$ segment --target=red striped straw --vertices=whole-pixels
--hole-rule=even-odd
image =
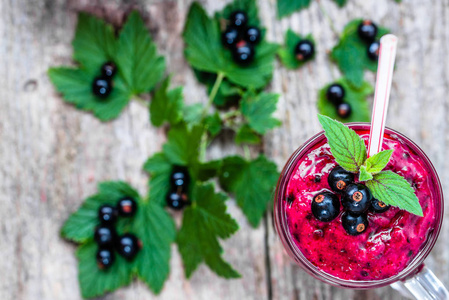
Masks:
[[[379,58],[376,82],[374,101],[372,116],[371,127],[368,146],[368,157],[372,156],[381,151],[382,148],[385,124],[391,88],[392,78],[396,53],[397,43],[397,37],[391,34],[388,34],[383,36],[380,40]]]

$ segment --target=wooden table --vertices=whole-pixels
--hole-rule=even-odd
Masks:
[[[47,69],[51,66],[71,63],[71,44],[78,11],[90,11],[120,24],[124,13],[135,7],[143,11],[160,50],[167,58],[168,70],[174,74],[174,83],[185,86],[185,99],[190,103],[207,100],[205,90],[195,79],[183,56],[182,29],[191,0],[165,1],[138,1],[132,6],[127,1],[51,0],[6,0],[0,2],[0,251],[0,299],[79,299],[75,246],[59,238],[59,229],[70,213],[77,209],[83,198],[96,192],[96,182],[106,180],[128,180],[142,192],[146,191],[147,177],[140,168],[146,158],[160,149],[165,139],[164,131],[150,126],[147,111],[134,101],[116,121],[105,123],[64,103],[56,93],[47,76]],[[449,96],[449,0],[432,1],[404,0],[401,5],[392,0],[352,0],[341,10],[330,0],[319,0],[338,31],[350,20],[357,17],[370,18],[391,29],[400,39],[390,110],[387,125],[400,131],[418,143],[433,161],[447,192],[449,187]],[[267,216],[259,229],[252,230],[235,204],[231,200],[230,211],[240,224],[242,230],[224,243],[225,258],[242,273],[244,279],[229,281],[219,278],[202,265],[189,282],[184,279],[180,258],[174,245],[170,277],[158,299],[399,299],[399,295],[390,288],[368,291],[352,291],[335,288],[313,279],[292,263],[284,253],[273,228],[271,216]],[[315,60],[302,69],[289,72],[277,62],[270,90],[281,94],[277,114],[284,124],[267,136],[263,149],[281,168],[291,153],[320,128],[316,117],[317,90],[339,76],[339,70],[328,59],[327,52],[336,42],[336,38],[317,0],[309,8],[280,21],[275,18],[275,0],[259,0],[260,16],[267,28],[269,40],[282,43],[284,32],[289,28],[304,34],[311,32],[317,41],[318,52]],[[446,220],[437,244],[427,261],[428,266],[449,286],[449,225]],[[143,283],[135,283],[103,298],[105,299],[155,299]],[[210,150],[209,157],[218,157],[241,150],[220,139]],[[226,0],[202,0],[209,13],[222,8]],[[367,74],[368,81],[374,83],[374,74]]]

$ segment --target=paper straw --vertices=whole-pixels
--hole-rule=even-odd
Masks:
[[[392,78],[397,46],[397,37],[391,34],[388,34],[383,36],[380,40],[379,58],[376,82],[374,101],[372,116],[371,127],[368,146],[368,157],[372,156],[381,151],[383,140],[385,124],[391,88]]]

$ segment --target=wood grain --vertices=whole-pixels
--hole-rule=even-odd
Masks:
[[[174,83],[184,85],[186,102],[206,102],[205,88],[198,84],[184,59],[181,34],[190,0],[157,1],[10,0],[0,2],[0,245],[1,260],[0,299],[80,299],[74,245],[59,238],[59,229],[69,214],[77,208],[85,197],[95,192],[98,181],[120,179],[129,181],[142,192],[146,191],[147,176],[140,169],[146,158],[160,149],[165,140],[164,131],[150,127],[147,112],[138,103],[132,102],[116,121],[105,123],[64,103],[55,92],[46,75],[47,69],[52,66],[71,63],[71,44],[78,11],[90,11],[119,26],[130,9],[137,8],[142,12],[162,54],[166,56],[168,71],[174,74]],[[391,29],[400,39],[390,110],[387,125],[400,131],[418,143],[433,161],[446,191],[449,187],[449,160],[445,159],[449,149],[449,61],[449,0],[432,1],[404,0],[400,5],[392,0],[351,1],[341,10],[330,0],[313,1],[310,8],[278,21],[275,15],[275,0],[259,0],[260,16],[267,28],[268,39],[281,43],[288,27],[302,34],[312,33],[318,43],[318,52],[315,60],[298,71],[288,71],[277,63],[270,90],[281,94],[277,115],[283,122],[283,126],[267,135],[263,149],[281,168],[291,153],[320,128],[315,116],[318,89],[340,76],[337,67],[329,61],[327,53],[337,41],[336,33],[331,30],[331,22],[339,33],[348,21],[357,17],[370,18]],[[275,234],[270,215],[256,231],[251,229],[232,200],[229,209],[241,225],[241,231],[223,243],[226,258],[242,273],[244,279],[228,281],[218,278],[205,267],[201,267],[190,281],[185,281],[180,258],[174,245],[170,277],[159,299],[397,299],[399,295],[390,288],[359,292],[334,288],[311,278],[289,260]],[[428,266],[449,286],[449,251],[447,247],[449,224],[445,221],[439,240],[427,261]],[[143,283],[137,282],[101,299],[155,299]],[[215,143],[209,153],[209,157],[219,157],[240,151],[225,138]],[[202,0],[209,13],[225,6],[225,0]],[[374,74],[367,74],[368,81],[374,83]]]

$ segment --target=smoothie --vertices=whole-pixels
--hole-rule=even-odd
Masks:
[[[342,207],[339,216],[329,222],[322,222],[315,218],[311,210],[311,204],[314,197],[319,193],[332,192],[328,182],[328,176],[332,169],[337,166],[325,138],[315,144],[308,153],[299,159],[288,181],[285,191],[284,209],[289,231],[298,248],[308,260],[321,271],[345,280],[367,281],[384,279],[396,275],[402,271],[426,244],[428,237],[435,228],[436,218],[436,211],[437,187],[431,176],[432,171],[416,152],[396,135],[386,133],[382,150],[393,149],[393,154],[385,170],[390,170],[404,177],[412,186],[423,210],[423,218],[392,206],[385,212],[377,213],[370,211],[367,216],[368,225],[364,232],[356,236],[348,234],[342,225],[343,208]],[[360,128],[355,131],[367,144],[369,132]]]

